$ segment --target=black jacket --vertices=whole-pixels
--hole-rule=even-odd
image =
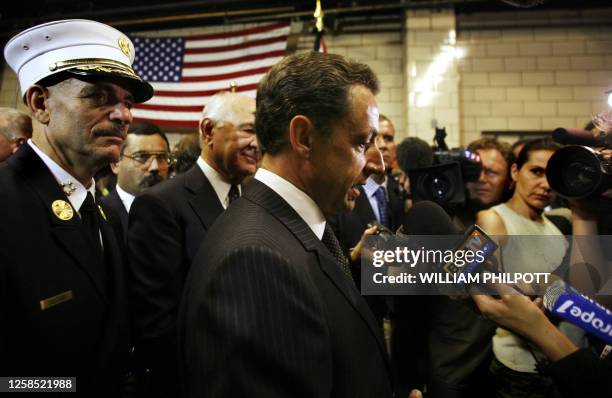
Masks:
[[[18,152],[0,167],[0,218],[0,375],[5,376],[66,376],[77,377],[77,390],[89,397],[118,395],[125,371],[128,348],[128,328],[124,265],[119,245],[111,227],[100,211],[99,218],[105,256],[96,255],[94,244],[89,240],[76,208],[64,221],[54,214],[51,206],[56,200],[70,202],[49,170],[29,145],[24,145]],[[53,305],[51,298],[59,295],[63,298]]]
[[[100,202],[107,208],[111,210],[109,221],[115,230],[121,233],[120,237],[123,243],[125,244],[127,238],[128,222],[128,213],[115,187],[107,196],[100,198]]]
[[[390,397],[392,393],[389,367],[382,335],[371,312],[351,280],[343,272],[327,249],[297,213],[277,194],[258,180],[254,180],[245,188],[243,197],[235,202],[214,224],[193,263],[186,284],[179,317],[179,351],[185,386],[188,397],[358,397]]]
[[[145,389],[148,396],[166,396],[178,391],[176,347],[176,318],[185,278],[194,257],[208,230],[223,208],[212,186],[197,164],[188,171],[149,189],[137,196],[130,209],[128,233],[128,249],[131,274],[130,290],[133,307],[133,321],[137,370],[140,375],[140,388]]]

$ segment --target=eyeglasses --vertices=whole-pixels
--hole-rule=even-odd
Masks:
[[[131,159],[143,165],[150,165],[155,158],[159,166],[166,167],[172,164],[173,160],[168,153],[164,152],[137,152],[130,155],[122,155],[127,158]]]

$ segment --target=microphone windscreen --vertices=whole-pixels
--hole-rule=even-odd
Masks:
[[[612,345],[612,312],[603,306],[591,299],[583,295],[573,288],[566,284],[561,280],[557,280],[548,288],[543,298],[544,307],[554,314],[598,337],[607,343]]]
[[[417,137],[407,137],[396,146],[396,153],[398,165],[406,174],[410,170],[423,168],[432,166],[434,159],[433,154],[433,150],[427,142]]]
[[[558,128],[553,131],[552,136],[553,141],[563,145],[572,145],[595,146],[602,146],[605,144],[593,136],[593,133],[587,130],[575,128]]]
[[[435,203],[430,201],[420,201],[416,202],[404,218],[403,229],[404,233],[408,235],[454,235],[463,233],[458,226],[453,223],[450,217],[442,207]]]

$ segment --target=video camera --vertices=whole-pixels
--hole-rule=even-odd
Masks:
[[[415,201],[422,200],[428,200],[433,201],[444,207],[452,207],[464,204],[466,200],[465,183],[478,180],[482,167],[480,157],[477,153],[466,150],[458,149],[449,150],[445,141],[446,133],[445,128],[436,128],[434,139],[436,143],[433,154],[433,166],[408,170],[412,194]]]
[[[603,156],[602,150],[609,147],[603,134],[598,138],[589,137],[590,132],[559,128],[553,132],[553,140],[561,144],[583,144],[566,146],[556,151],[550,159],[547,166],[546,174],[550,187],[561,196],[567,199],[588,199],[595,198],[605,191],[612,188],[612,162]]]

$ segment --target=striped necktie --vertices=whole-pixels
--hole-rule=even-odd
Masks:
[[[335,235],[330,227],[326,223],[324,234],[322,238],[322,242],[327,248],[336,260],[336,261],[343,272],[354,282],[353,279],[348,260],[343,253],[340,245]]]

